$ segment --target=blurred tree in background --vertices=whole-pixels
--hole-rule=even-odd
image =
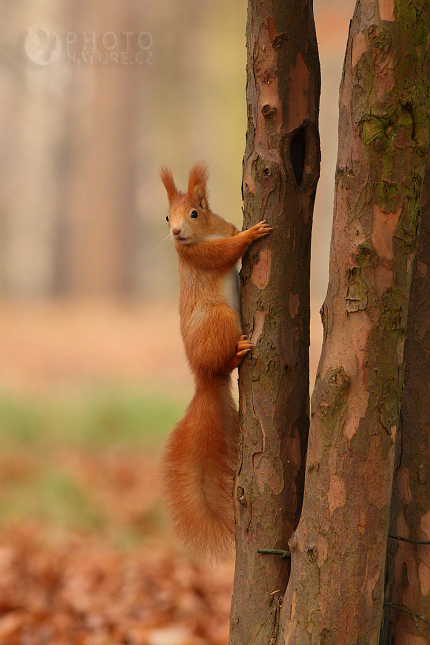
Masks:
[[[224,187],[217,191],[217,207],[240,223],[240,163],[245,124],[243,89],[245,46],[238,37],[244,30],[245,10],[241,3],[218,2],[216,9],[208,3],[166,1],[157,3],[83,1],[50,1],[1,3],[3,29],[0,68],[3,91],[1,110],[2,201],[1,214],[2,242],[1,279],[2,291],[13,295],[90,294],[106,295],[131,292],[158,293],[168,288],[167,255],[151,253],[164,235],[164,204],[156,185],[158,167],[163,161],[180,168],[185,176],[188,165],[201,156],[211,161],[213,182]]]

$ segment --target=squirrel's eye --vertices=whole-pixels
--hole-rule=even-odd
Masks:
[[[166,221],[169,222],[169,218],[170,217],[166,216]]]
[[[190,215],[191,218],[198,218],[198,212],[196,210],[192,210],[191,214]]]

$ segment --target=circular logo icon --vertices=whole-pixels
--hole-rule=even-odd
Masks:
[[[27,57],[33,62],[39,65],[45,66],[53,63],[58,59],[61,53],[61,41],[57,33],[49,28],[40,27],[28,30],[25,38],[24,47]]]

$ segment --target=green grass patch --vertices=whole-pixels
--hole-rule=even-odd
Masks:
[[[151,394],[128,390],[95,389],[66,394],[25,396],[0,392],[0,528],[16,522],[29,521],[46,528],[49,534],[61,536],[75,532],[107,536],[116,546],[127,547],[154,539],[165,530],[165,518],[154,487],[154,478],[149,477],[147,489],[140,487],[146,476],[146,470],[156,472],[158,468],[157,457],[161,444],[173,426],[183,415],[187,402],[157,393]],[[126,513],[115,512],[123,503]]]
[[[59,527],[65,530],[76,530],[84,532],[97,533],[103,530],[105,522],[102,512],[92,503],[86,491],[69,475],[54,468],[48,464],[44,464],[30,477],[23,480],[15,480],[4,485],[0,497],[0,523],[6,523],[26,519],[30,519],[44,525]]]
[[[71,445],[86,448],[100,448],[116,445],[125,447],[155,445],[160,443],[183,414],[186,406],[185,402],[156,393],[150,395],[132,391],[118,391],[106,390],[64,395],[21,397],[0,392],[0,446],[16,443],[37,445],[42,447],[48,445]]]

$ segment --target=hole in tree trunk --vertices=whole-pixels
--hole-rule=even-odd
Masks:
[[[297,185],[300,187],[303,181],[304,168],[306,152],[306,137],[305,128],[301,126],[295,133],[292,138],[290,146],[290,157]]]
[[[301,191],[306,191],[312,187],[316,187],[316,183],[319,177],[320,157],[319,137],[317,125],[305,120],[299,128],[286,137],[284,152],[290,181],[295,180],[297,188]]]

